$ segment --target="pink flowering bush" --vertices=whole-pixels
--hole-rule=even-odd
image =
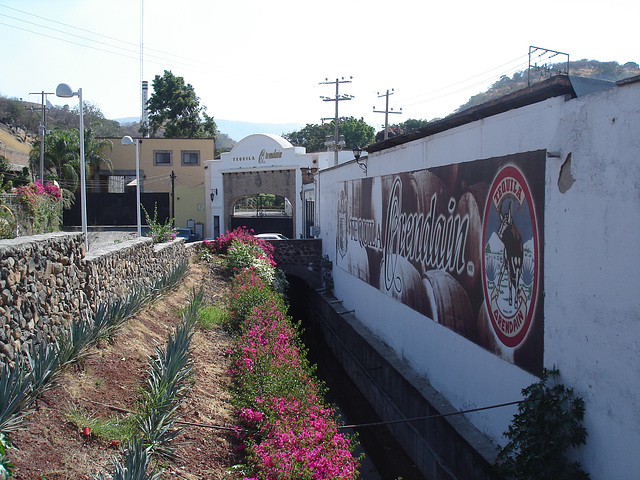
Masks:
[[[17,198],[19,203],[28,217],[31,233],[40,233],[51,232],[57,230],[61,222],[62,213],[61,196],[61,191],[59,187],[52,183],[47,183],[43,186],[40,182],[35,181],[16,189]]]
[[[237,335],[230,368],[230,373],[233,379],[233,402],[243,428],[240,434],[248,465],[258,480],[295,479],[321,480],[326,479],[351,480],[357,478],[358,460],[352,456],[353,445],[349,437],[339,432],[334,411],[323,404],[323,386],[316,381],[299,337],[298,330],[286,313],[287,308],[281,296],[275,293],[253,269],[241,269],[232,282],[230,308]]]
[[[288,285],[284,274],[276,268],[276,264],[273,258],[273,246],[262,239],[257,238],[252,235],[251,231],[240,227],[212,241],[204,241],[205,251],[221,255],[225,258],[228,270],[234,274],[245,269],[250,269],[268,285],[279,293],[284,293]]]
[[[269,243],[261,239],[255,237],[252,229],[247,229],[243,227],[239,227],[230,232],[228,231],[223,235],[219,236],[211,241],[205,240],[202,245],[214,253],[226,255],[233,242],[237,241],[251,246],[255,246],[264,252],[265,256],[273,263],[273,246]]]

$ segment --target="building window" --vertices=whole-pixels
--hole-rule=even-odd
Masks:
[[[172,165],[172,151],[168,150],[154,150],[154,165]]]
[[[200,151],[184,150],[180,153],[182,154],[182,165],[191,166],[196,166],[200,164]]]

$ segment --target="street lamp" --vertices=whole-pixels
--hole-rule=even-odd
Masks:
[[[353,149],[353,154],[356,162],[364,172],[366,176],[367,172],[367,165],[363,158],[362,162],[361,163],[360,158],[363,150],[361,147],[357,146]]]
[[[133,139],[129,136],[124,136],[122,139],[122,145],[135,145],[136,149],[136,193],[137,215],[137,236],[138,238],[142,237],[141,226],[141,214],[140,191],[140,186],[139,163],[139,141]]]
[[[79,122],[80,144],[80,165],[81,187],[81,212],[82,230],[84,237],[85,251],[88,251],[87,217],[86,202],[86,192],[84,138],[83,110],[82,91],[80,87],[77,92],[73,92],[72,88],[67,83],[60,83],[56,89],[56,96],[64,98],[69,98],[77,95],[79,99]]]

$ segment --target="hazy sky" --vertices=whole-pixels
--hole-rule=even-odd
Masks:
[[[352,77],[352,83],[340,84],[340,94],[354,95],[352,100],[339,102],[340,116],[356,116],[379,128],[384,124],[384,115],[372,111],[385,109],[384,99],[377,95],[394,88],[389,106],[404,113],[390,116],[390,124],[413,118],[430,119],[446,115],[504,75],[527,68],[529,45],[567,53],[572,60],[585,58],[603,61],[640,62],[638,31],[640,4],[639,0],[581,1],[449,1],[408,0],[401,2],[370,0],[181,0],[0,0],[0,42],[3,51],[0,63],[0,94],[39,102],[40,97],[30,92],[53,92],[61,81],[83,90],[84,100],[96,104],[109,119],[140,116],[141,38],[143,46],[142,79],[151,81],[168,69],[192,85],[209,114],[220,119],[267,123],[320,123],[322,117],[334,117],[335,102],[322,102],[320,96],[335,96],[335,85],[320,85],[326,80]],[[50,95],[53,105],[77,104],[77,99],[63,99]]]

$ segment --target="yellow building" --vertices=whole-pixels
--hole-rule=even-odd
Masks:
[[[179,139],[157,138],[139,138],[138,141],[141,193],[169,193],[170,208],[175,221],[175,226],[179,228],[190,228],[203,239],[206,229],[204,173],[204,162],[214,159],[215,149],[213,139]],[[136,174],[136,145],[123,145],[120,138],[110,138],[113,144],[113,152],[105,151],[106,156],[112,160],[113,172],[103,169],[94,173],[92,190],[96,192],[111,193],[124,193],[127,188],[135,188]]]

